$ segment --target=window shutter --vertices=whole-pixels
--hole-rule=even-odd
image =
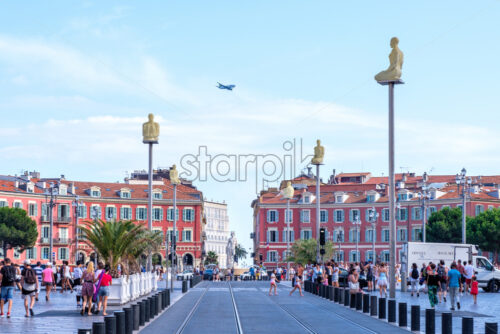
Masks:
[[[136,208],[136,216],[135,214],[136,218],[134,219],[139,220],[139,214],[140,208]]]
[[[160,213],[160,220],[163,220],[163,209],[161,208],[158,209]]]
[[[303,218],[304,214],[304,212],[302,209],[300,212],[300,222],[304,222],[304,216]]]
[[[267,237],[266,242],[270,242],[270,232],[268,229],[267,233]]]
[[[124,219],[124,209],[122,206],[120,209],[120,219]]]
[[[186,209],[183,209],[182,212],[182,219],[183,221],[187,221],[186,218]]]
[[[57,208],[58,209],[57,212],[58,212],[57,217],[61,217],[62,205],[58,205]]]
[[[279,235],[278,231],[275,231],[275,235],[276,239],[275,242],[279,242]]]
[[[366,209],[365,214],[365,221],[368,221],[366,222],[370,221],[370,217],[369,212],[370,214],[370,209]]]
[[[353,209],[349,210],[349,221],[352,222],[353,222],[353,210],[351,210]]]
[[[283,230],[283,240],[282,238],[283,242],[287,242],[287,231],[285,230]]]
[[[294,240],[294,231],[292,231],[294,230],[290,231],[289,235],[290,237],[290,241],[293,242]]]
[[[276,220],[274,221],[279,222],[279,211],[277,210],[275,210],[275,216],[276,214],[275,219]]]
[[[269,224],[270,220],[270,210],[267,210],[266,214],[267,212],[267,221]]]

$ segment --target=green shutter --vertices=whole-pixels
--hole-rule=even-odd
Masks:
[[[183,210],[182,217],[183,215],[182,219],[183,221],[187,221],[186,216],[187,209],[183,209],[182,212]]]

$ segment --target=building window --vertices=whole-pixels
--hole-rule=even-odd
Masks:
[[[422,241],[422,229],[418,227],[414,227],[416,228],[412,228],[412,241]]]
[[[153,199],[157,199],[158,200],[162,199],[162,193],[160,192],[153,192]]]
[[[270,243],[274,243],[279,242],[278,237],[278,231],[273,229],[274,230],[268,230],[268,237],[267,241]]]
[[[433,206],[432,206],[428,208],[428,216],[429,218],[431,214],[435,212],[437,212],[437,208]]]
[[[287,242],[288,241],[292,242],[294,241],[294,231],[292,230],[288,231],[288,233],[287,232],[286,228],[284,231],[283,229],[283,242]],[[289,238],[287,241],[287,234],[288,234]]]
[[[312,238],[312,231],[309,229],[305,229],[301,230],[301,239],[303,240],[307,240]]]
[[[28,206],[28,215],[34,217],[38,216],[37,215],[37,204],[35,203],[29,203]]]
[[[390,220],[390,212],[388,208],[384,208],[383,210],[382,208],[382,220],[385,222],[389,222]]]
[[[4,258],[3,247],[0,247],[0,258]]]
[[[344,222],[344,210],[335,210],[335,222],[338,223]]]
[[[335,251],[335,258],[336,262],[343,262],[344,260],[344,252],[343,250],[337,251],[339,250]]]
[[[147,208],[142,208],[142,207],[140,208],[136,208],[136,220],[146,220],[147,218]]]
[[[292,223],[293,221],[293,210],[289,209],[291,210],[285,210],[286,218],[286,219],[285,223],[289,223],[288,222]]]
[[[13,204],[13,208],[17,208],[22,209],[23,205],[22,207],[22,202],[18,201],[15,201]]]
[[[407,208],[399,208],[398,211],[398,220],[402,221],[406,221],[408,217],[407,212]]]
[[[94,204],[91,208],[91,218],[94,219],[101,219],[102,215],[102,210],[101,206],[95,205]]]
[[[172,230],[168,230],[167,233],[167,237],[170,243],[172,242],[172,238],[173,232]],[[176,240],[179,240],[179,230],[176,229]]]
[[[367,229],[365,232],[365,236],[366,242],[371,242],[375,241],[376,243],[376,233],[373,232],[376,230],[371,229]]]
[[[163,218],[163,210],[160,208],[153,208],[153,220],[157,221],[161,221]]]
[[[381,236],[382,242],[389,242],[390,236],[390,230],[388,229],[384,229],[382,230],[382,234]]]
[[[310,203],[310,196],[308,195],[307,194],[304,198],[304,203]]]
[[[484,213],[484,206],[479,204],[475,206],[475,214],[476,216],[482,213],[483,211]]]
[[[69,255],[68,248],[58,248],[58,259],[61,260],[68,260],[68,253]]]
[[[321,210],[320,213],[320,222],[324,223],[328,222],[328,211],[326,210]]]
[[[301,210],[301,222],[305,223],[309,223],[310,221],[310,210]]]
[[[372,263],[374,263],[377,261],[374,259],[374,255],[372,250],[369,250],[365,252],[365,261],[372,261]]]
[[[49,251],[50,253],[49,247],[43,247],[42,250],[41,255],[41,259],[44,260],[48,260],[49,258]]]
[[[355,229],[350,229],[349,234],[349,241],[352,242],[359,242],[360,240],[360,229],[357,229],[353,228]]]
[[[183,209],[183,221],[188,222],[193,222],[195,219],[195,210],[190,208],[187,208]]]
[[[415,220],[420,220],[422,219],[421,212],[421,208],[419,207],[413,207],[412,210],[412,219]]]
[[[14,259],[19,259],[21,254],[19,251],[19,250],[16,246],[13,250],[13,252],[14,256],[13,254]]]
[[[267,262],[277,262],[277,252],[275,251],[268,251],[267,254]]]
[[[78,215],[78,218],[87,218],[87,209],[85,204],[79,204],[78,207],[77,211]]]
[[[355,250],[351,250],[353,251],[350,251],[349,256],[349,261],[352,262],[359,262],[360,260],[359,253],[360,255],[359,250],[357,253]]]
[[[267,213],[267,222],[271,223],[279,221],[278,220],[278,211],[276,210],[268,210]]]
[[[117,212],[116,207],[108,206],[106,208],[106,218],[108,221],[115,220],[117,217]]]
[[[123,199],[130,199],[131,197],[131,193],[128,191],[120,191],[120,197]]]
[[[356,222],[360,221],[360,213],[359,209],[351,209],[350,212],[350,221],[352,222]]]
[[[397,231],[397,241],[400,242],[406,242],[407,240],[407,229],[405,228],[399,228]]]
[[[34,247],[26,249],[26,259],[35,260],[36,258],[36,249],[37,248]]]
[[[381,261],[386,263],[390,261],[390,256],[389,251],[382,251],[381,254]]]
[[[129,220],[132,219],[132,208],[128,207],[121,207],[120,211],[120,215],[121,219],[125,220]]]
[[[93,197],[97,198],[101,197],[101,194],[100,190],[92,190],[91,193],[91,197]]]
[[[343,229],[335,229],[333,232],[333,241],[336,242],[344,242],[344,233]]]
[[[190,230],[184,229],[182,233],[182,240],[185,242],[192,242],[192,231]]]
[[[47,239],[49,239],[50,227],[46,225],[43,225],[41,231],[41,235],[42,239],[46,239],[46,242],[50,241]]]
[[[6,207],[8,206],[8,202],[4,200],[0,200],[0,207]]]
[[[171,207],[167,209],[167,220],[172,221],[174,220],[174,215],[173,217],[174,209],[175,208]],[[176,208],[176,221],[180,220],[179,219],[179,208]]]
[[[337,195],[336,198],[336,203],[343,203],[343,195]]]

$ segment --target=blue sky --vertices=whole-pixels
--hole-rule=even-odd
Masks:
[[[407,83],[396,90],[396,165],[420,173],[431,170],[433,174],[456,173],[464,166],[473,174],[498,174],[500,116],[498,109],[500,34],[500,1],[347,2],[319,1],[256,1],[243,3],[232,1],[152,1],[140,4],[131,1],[83,2],[52,1],[26,4],[15,2],[3,3],[0,18],[0,151],[2,158],[0,174],[18,174],[21,169],[40,170],[45,177],[63,174],[72,179],[108,181],[122,180],[126,171],[146,168],[146,149],[140,142],[140,125],[150,111],[156,114],[162,126],[161,142],[156,151],[155,165],[166,166],[179,162],[183,154],[196,154],[200,145],[205,145],[212,154],[283,154],[282,142],[302,138],[306,149],[310,151],[319,137],[326,148],[324,178],[333,167],[338,171],[368,171],[387,175],[387,91],[373,81],[373,75],[387,67],[390,37],[398,35],[405,58],[402,77]],[[255,182],[217,182],[210,180],[196,183],[207,197],[228,202],[232,228],[245,246],[250,246],[251,218],[250,202],[255,196]],[[216,81],[237,84],[234,92],[220,91],[215,88]]]

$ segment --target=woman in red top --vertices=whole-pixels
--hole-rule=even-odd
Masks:
[[[470,292],[471,295],[473,296],[474,304],[477,304],[478,286],[478,284],[476,276],[473,276],[472,279],[472,284]]]
[[[108,264],[104,269],[104,273],[102,277],[101,282],[100,288],[98,294],[99,298],[98,309],[99,312],[101,310],[101,306],[103,306],[103,315],[105,316],[108,314],[106,313],[107,307],[107,301],[109,296],[110,290],[109,292],[109,287],[112,283],[112,278],[110,274],[109,276],[109,272],[110,268]]]

